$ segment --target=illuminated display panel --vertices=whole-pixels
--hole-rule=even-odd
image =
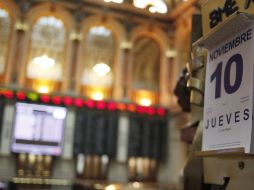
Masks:
[[[16,103],[15,110],[15,114],[13,130],[13,135],[11,147],[12,152],[17,153],[27,153],[47,155],[53,155],[57,156],[62,153],[62,149],[64,129],[65,120],[67,112],[66,108],[58,106],[52,106],[35,104],[23,103]]]

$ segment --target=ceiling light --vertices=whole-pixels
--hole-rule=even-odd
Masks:
[[[111,70],[109,66],[107,64],[103,63],[99,63],[97,64],[93,67],[93,71],[99,76],[102,77],[108,74]]]
[[[56,64],[54,59],[51,58],[46,55],[42,55],[44,56],[36,57],[32,60],[32,62],[33,64],[38,66],[43,69],[47,69],[55,66],[55,64]]]
[[[104,0],[104,2],[108,2],[119,3],[123,3],[124,0]]]
[[[149,6],[149,11],[153,13],[156,13],[157,11],[156,7],[152,6],[150,8]]]
[[[167,13],[167,7],[166,3],[162,0],[133,0],[133,3],[135,7],[145,9],[143,8],[148,8],[149,11],[153,13],[157,13],[156,12],[164,14]]]
[[[145,8],[147,5],[146,1],[134,0],[133,3],[135,7],[140,8]]]

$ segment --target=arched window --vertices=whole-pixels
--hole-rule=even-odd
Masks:
[[[116,43],[112,31],[104,26],[100,25],[101,26],[95,26],[90,28],[84,39],[82,43],[83,47],[82,58],[81,57],[82,63],[82,68],[81,81],[83,92],[83,94],[91,98],[99,100],[103,99],[107,99],[111,97],[112,90],[114,77],[113,73]]]
[[[9,42],[11,29],[11,19],[7,10],[1,7],[1,4],[0,6],[0,75],[2,75],[4,73],[7,59],[8,51]]]
[[[51,16],[43,16],[38,19],[33,26],[31,37],[28,57],[27,74],[28,81],[33,81],[30,87],[42,93],[46,93],[56,89],[56,83],[58,83],[62,80],[63,76],[63,67],[65,56],[66,35],[64,23],[59,19],[55,17]]]
[[[158,97],[155,97],[159,94],[160,64],[160,48],[157,42],[151,38],[145,37],[141,37],[134,43],[133,52],[133,64],[132,77],[133,75],[132,82],[132,92],[133,90],[132,99],[136,102],[148,106],[152,104],[158,103]]]

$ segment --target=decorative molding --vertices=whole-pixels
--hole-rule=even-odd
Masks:
[[[78,32],[72,32],[70,35],[70,40],[77,41],[82,41],[83,37],[82,33]]]
[[[19,21],[15,23],[15,29],[19,31],[25,31],[29,30],[29,25],[28,24],[24,22]]]

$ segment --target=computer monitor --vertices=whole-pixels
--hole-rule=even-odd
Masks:
[[[11,147],[11,151],[15,153],[27,153],[45,155],[52,155],[57,156],[62,153],[62,147],[63,141],[65,120],[67,113],[67,109],[64,107],[48,105],[44,105],[28,103],[24,103],[18,102],[15,106],[15,113],[13,129],[13,133]]]

